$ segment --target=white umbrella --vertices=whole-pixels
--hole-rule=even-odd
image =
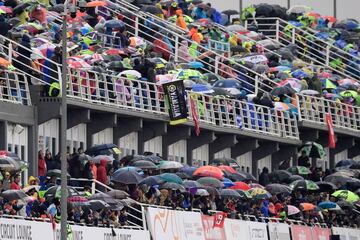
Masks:
[[[101,160],[106,160],[108,162],[113,162],[115,160],[114,157],[106,155],[100,155],[93,157],[93,159],[94,163],[100,163]]]
[[[308,6],[304,5],[296,5],[292,7],[286,12],[289,14],[293,13],[296,14],[308,13],[308,12],[312,11],[312,8]]]
[[[158,167],[160,169],[179,169],[183,167],[184,166],[180,163],[175,161],[162,161]]]

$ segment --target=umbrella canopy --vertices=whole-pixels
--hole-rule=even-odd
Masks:
[[[218,166],[216,167],[224,171],[231,173],[237,173],[237,171],[233,168],[229,166],[223,165]]]
[[[350,166],[349,167],[356,164],[357,162],[358,164],[358,162],[352,159],[343,159],[345,160],[341,160],[334,166],[337,168],[342,167],[346,167]]]
[[[300,93],[300,94],[312,96],[315,96],[320,94],[318,91],[314,90],[302,90]]]
[[[88,202],[89,204],[89,208],[94,211],[97,211],[102,209],[106,209],[110,207],[110,205],[105,202],[101,200],[92,200]]]
[[[161,185],[160,189],[164,189],[179,190],[185,192],[185,188],[181,185],[177,183],[173,182],[165,182],[165,183]]]
[[[319,207],[322,209],[333,209],[338,207],[338,205],[336,203],[328,201],[324,201],[326,202],[321,202],[318,204],[318,208]]]
[[[236,192],[237,190],[238,194],[239,192],[240,198],[247,199],[252,199],[252,195],[247,191],[242,190],[238,189],[235,189]]]
[[[267,199],[271,197],[271,195],[267,190],[260,188],[252,188],[254,189],[250,189],[249,192],[251,195],[253,199]]]
[[[296,207],[292,205],[288,205],[287,207],[288,211],[288,216],[295,215],[301,212],[300,211],[297,207]]]
[[[93,7],[103,7],[107,5],[108,4],[104,1],[92,1],[87,3],[86,2],[86,7],[90,8]]]
[[[111,20],[106,21],[104,27],[107,28],[119,29],[125,26],[124,22],[120,21],[122,20],[113,19]]]
[[[240,190],[247,191],[251,189],[251,188],[247,183],[243,182],[234,182],[234,186],[230,187],[230,189],[236,190]]]
[[[208,191],[204,189],[197,189],[196,193],[195,194],[195,195],[200,196],[209,196],[210,195]]]
[[[142,179],[142,177],[137,171],[133,170],[128,170],[126,171],[118,171],[114,172],[112,176],[111,175],[111,180],[114,182],[125,184],[138,184]]]
[[[309,180],[298,180],[291,183],[290,186],[292,190],[303,190],[312,191],[319,190],[319,189],[318,185],[314,182]]]
[[[290,110],[290,106],[288,104],[281,102],[275,102],[274,105],[274,109],[280,111],[286,111]]]
[[[26,193],[29,192],[29,191],[34,190],[38,192],[40,190],[41,186],[37,185],[29,185],[21,189]]]
[[[59,198],[61,197],[61,186],[52,186],[54,187],[50,187],[46,192],[45,191],[44,198],[48,199]],[[67,187],[67,196],[70,197],[76,196],[80,196],[80,195],[75,188],[69,187]]]
[[[293,13],[294,14],[300,14],[307,13],[312,11],[312,8],[308,6],[304,5],[295,5],[288,9],[287,13],[289,14]]]
[[[241,197],[239,193],[237,191],[230,189],[222,189],[220,192],[220,196],[226,198],[230,198],[228,197],[235,198],[239,198]]]
[[[205,166],[198,168],[193,174],[193,176],[198,177],[212,177],[218,179],[222,179],[224,178],[224,174],[221,169],[218,168],[213,166]]]
[[[326,155],[326,154],[322,145],[315,142],[308,142],[301,148],[300,152],[302,152],[304,151],[308,157],[313,158],[317,158],[321,159],[325,157]]]
[[[163,14],[162,9],[159,8],[153,5],[143,5],[145,6],[141,7],[140,11],[147,12],[153,14]]]
[[[112,190],[108,192],[107,191],[107,195],[108,195],[115,199],[125,199],[130,196],[127,192],[120,190]]]
[[[148,186],[152,186],[159,185],[165,182],[165,181],[160,178],[159,176],[149,176],[145,178],[140,181],[139,185],[144,184]]]
[[[224,186],[224,184],[222,182],[215,178],[211,177],[202,177],[197,180],[197,182],[204,186],[207,186],[217,188],[223,188]]]
[[[98,193],[96,193],[89,197],[89,200],[101,200],[107,203],[108,204],[115,204],[118,202],[115,199],[107,194],[100,192]]]
[[[120,154],[121,152],[117,145],[113,144],[103,144],[99,145],[96,145],[87,149],[84,153],[91,156],[106,155]]]
[[[291,95],[297,92],[290,86],[288,85],[284,85],[286,86],[282,86],[274,88],[270,93],[270,94],[275,96],[286,95]]]
[[[295,175],[291,176],[288,180],[287,183],[291,183],[298,180],[304,180],[304,177],[303,177],[299,175]]]
[[[234,186],[234,184],[230,179],[226,178],[223,179],[224,187],[227,188]]]
[[[228,158],[224,157],[222,158],[215,158],[211,163],[211,164],[220,165],[225,165],[230,166],[234,168],[239,167],[239,166],[235,159],[231,158]]]
[[[272,172],[269,174],[270,180],[271,178],[273,182],[286,182],[292,175],[289,171],[283,170],[276,170]]]
[[[330,196],[334,196],[334,197],[342,199],[349,202],[355,202],[359,201],[359,196],[355,193],[348,190],[339,190],[335,192]]]
[[[47,176],[51,177],[55,176],[53,177],[61,178],[61,170],[57,169],[52,169],[54,170],[50,170],[47,172]],[[67,177],[70,178],[70,176],[71,175],[67,174]]]
[[[268,184],[265,188],[267,191],[273,195],[282,194],[291,194],[291,188],[289,186],[281,184]]]
[[[238,11],[229,9],[229,10],[222,11],[223,14],[228,15],[236,15],[240,13]]]
[[[129,166],[125,167],[119,169],[114,172],[115,175],[115,173],[119,174],[120,172],[131,171],[136,171],[138,174],[143,175],[144,175],[144,173],[142,169],[137,167]]]
[[[260,184],[256,183],[251,183],[249,184],[250,188],[258,188],[265,189],[265,187]]]
[[[340,92],[340,96],[347,98],[357,98],[359,94],[355,91],[353,90],[348,90]]]
[[[183,182],[183,186],[187,189],[196,188],[202,188],[202,186],[199,182],[191,180],[186,180]]]
[[[101,160],[104,160],[108,162],[108,163],[112,163],[115,160],[113,156],[101,155],[99,155],[94,157],[91,159],[95,162],[93,163],[100,163]]]
[[[316,206],[310,203],[302,203],[301,202],[300,207],[302,210],[303,211],[311,211],[315,209],[316,207]]]
[[[89,199],[88,201],[88,198],[81,196],[71,196],[73,197],[69,197],[67,200],[68,202],[73,203],[88,203]]]
[[[9,201],[17,200],[22,199],[26,199],[28,197],[23,190],[7,190],[3,192],[2,191],[1,196]]]
[[[140,161],[132,162],[131,165],[132,166],[143,169],[143,170],[158,169],[158,168],[153,162],[145,160],[138,160]]]
[[[345,185],[347,184],[345,183],[351,182],[353,179],[350,177],[342,175],[336,174],[332,174],[327,176],[324,178],[324,181],[332,183],[336,185],[336,184]]]
[[[326,182],[320,181],[322,182],[316,182],[316,183],[319,187],[320,191],[325,192],[332,192],[336,190],[337,188],[338,187],[334,184],[330,182]]]
[[[287,169],[287,170],[293,174],[296,175],[307,175],[311,173],[311,172],[308,168],[301,166],[294,166]]]
[[[17,161],[13,158],[8,156],[2,155],[0,155],[0,169],[3,171],[7,171],[11,172],[14,171],[18,171],[24,166],[20,163],[22,162]]]
[[[180,163],[175,161],[161,161],[159,165],[158,166],[159,169],[179,169],[183,167],[184,166]]]
[[[181,168],[180,167],[179,172],[182,172],[188,174],[186,175],[192,176],[196,169],[197,169],[196,167],[192,167],[186,166]]]
[[[159,178],[165,182],[171,182],[181,184],[183,183],[183,181],[180,177],[175,174],[169,173],[164,173],[160,175],[159,174]]]

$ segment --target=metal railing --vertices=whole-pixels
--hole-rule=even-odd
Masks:
[[[4,71],[0,71],[0,101],[30,106],[31,104],[31,100],[29,91],[28,82],[27,78],[25,74],[14,71],[10,71],[6,70]]]
[[[330,114],[331,116],[334,128],[344,129],[346,130],[360,132],[360,107],[352,106],[348,104],[333,101],[322,98],[317,97],[298,94],[297,97],[298,97],[299,121],[305,121],[322,125],[327,126],[326,121],[326,114]]]
[[[303,60],[317,64],[338,74],[345,78],[354,78],[360,81],[360,65],[359,67],[360,60],[359,56],[355,56],[333,45],[333,43],[325,41],[317,37],[315,34],[305,30],[279,18],[257,18],[253,19],[249,19],[245,23],[246,28],[251,24],[255,24],[259,32],[262,33],[269,38],[274,39],[286,46],[289,44],[296,44],[298,47],[298,53]]]

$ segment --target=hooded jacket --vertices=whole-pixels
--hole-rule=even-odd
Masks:
[[[99,168],[98,166],[97,169],[97,180],[102,183],[105,184],[107,184],[108,181],[107,176],[107,169],[106,171],[107,161],[103,159],[100,162]]]

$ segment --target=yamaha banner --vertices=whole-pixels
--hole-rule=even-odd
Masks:
[[[186,95],[185,88],[183,82],[184,81],[172,81],[174,82],[169,82],[162,85],[164,90],[165,98],[166,102],[167,101],[170,120],[170,125],[175,125],[183,123],[187,121],[188,113],[187,106],[185,98],[185,93]]]

